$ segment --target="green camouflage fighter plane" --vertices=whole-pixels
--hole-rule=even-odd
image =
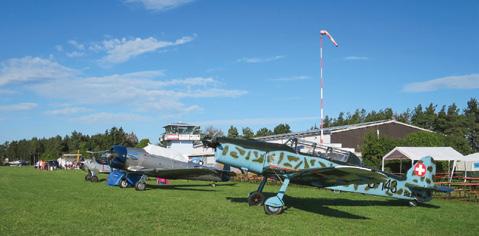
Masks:
[[[408,200],[414,206],[419,203],[428,201],[432,199],[432,191],[449,192],[453,190],[449,188],[434,186],[433,179],[436,169],[433,159],[429,157],[424,157],[409,170],[406,177],[397,176],[362,166],[362,161],[352,153],[328,147],[321,146],[311,142],[301,141],[293,137],[284,144],[268,143],[261,141],[218,137],[216,138],[205,138],[202,143],[207,146],[215,148],[216,161],[220,163],[264,176],[257,190],[249,194],[248,201],[250,206],[264,204],[264,210],[268,215],[280,214],[283,210],[285,205],[283,198],[290,182],[298,184],[343,191],[390,197],[398,199]],[[280,180],[282,184],[276,196],[265,199],[262,191],[269,177],[274,177]],[[319,152],[322,147],[325,152]]]

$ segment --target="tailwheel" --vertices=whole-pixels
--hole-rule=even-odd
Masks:
[[[97,176],[95,175],[96,176],[91,176],[90,180],[92,181],[90,182],[99,182],[99,180]]]
[[[255,206],[262,205],[264,201],[265,197],[264,196],[261,192],[252,192],[249,194],[248,201],[249,206]]]
[[[414,207],[416,207],[418,205],[418,201],[416,200],[411,200],[413,201],[409,201],[409,206]]]
[[[264,210],[266,214],[271,215],[280,215],[278,214],[282,213],[284,207],[283,206],[279,207],[275,207],[266,205],[264,205]]]
[[[144,191],[146,188],[146,184],[143,182],[140,181],[135,184],[135,189],[138,191]]]
[[[211,183],[210,186],[214,188],[215,186],[216,188],[216,183],[214,182],[215,183]]]
[[[126,179],[122,179],[120,182],[119,186],[121,187],[119,188],[127,188],[128,186],[129,185],[127,180]]]

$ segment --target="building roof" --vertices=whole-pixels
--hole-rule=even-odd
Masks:
[[[463,159],[464,157],[463,155],[451,147],[396,147],[388,153],[383,157],[383,162],[386,160],[396,160],[407,159],[416,161],[426,156],[430,156],[436,161],[454,161]]]
[[[175,122],[177,123],[173,123],[165,125],[163,128],[165,128],[169,126],[181,126],[186,127],[184,126],[199,127],[196,125],[194,125],[182,122]]]
[[[433,131],[412,125],[407,124],[396,120],[381,120],[379,121],[374,121],[348,125],[330,127],[322,129],[324,134],[328,134],[348,131],[351,130],[365,128],[373,126],[381,125],[385,124],[394,123],[414,128],[422,131],[433,132]],[[320,135],[321,129],[315,129],[302,132],[295,132],[283,134],[265,136],[256,138],[256,139],[263,140],[268,141],[266,140],[271,140],[286,139],[292,137],[299,137],[297,138],[312,136]]]

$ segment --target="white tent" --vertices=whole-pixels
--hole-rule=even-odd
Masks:
[[[416,161],[426,156],[430,156],[436,161],[454,161],[454,164],[457,160],[461,160],[465,157],[461,153],[450,147],[396,147],[388,153],[382,158],[382,169],[384,172],[384,164],[386,160],[411,160],[412,165]]]
[[[461,160],[457,162],[456,166],[456,170],[459,171],[479,171],[479,153],[476,153],[465,156],[462,160]]]
[[[479,171],[479,152],[477,153],[471,154],[466,156],[454,164],[453,171],[454,174],[454,171],[464,171],[464,177],[467,177],[467,172],[470,171]]]

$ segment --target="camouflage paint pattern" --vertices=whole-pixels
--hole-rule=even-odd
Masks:
[[[278,170],[277,174],[290,178],[295,182],[300,184],[305,184],[318,187],[324,187],[331,190],[335,190],[360,193],[411,200],[417,199],[418,195],[422,196],[421,200],[425,201],[430,200],[430,188],[434,187],[433,179],[436,169],[435,165],[431,157],[425,157],[418,162],[423,163],[427,168],[424,178],[414,175],[414,166],[408,171],[406,179],[387,177],[382,183],[358,184],[341,185],[340,179],[348,177],[346,176],[323,175],[324,178],[330,180],[329,185],[315,180],[301,181],[301,177],[295,181],[295,176],[299,175],[304,170],[310,169],[331,168],[337,167],[342,165],[324,158],[312,156],[286,151],[272,151],[268,152],[257,149],[251,149],[242,147],[233,143],[222,143],[217,146],[215,155],[216,161],[221,163],[226,164],[261,175],[271,170]]]

